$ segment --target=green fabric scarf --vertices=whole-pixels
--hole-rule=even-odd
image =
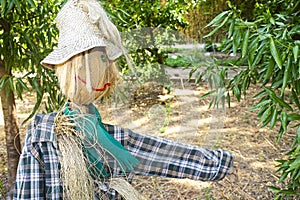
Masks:
[[[123,173],[129,171],[133,171],[134,167],[138,165],[139,161],[126,149],[114,138],[109,134],[103,125],[101,119],[100,113],[93,104],[88,105],[89,114],[84,114],[80,113],[79,109],[70,109],[67,103],[63,112],[65,115],[70,117],[75,125],[76,130],[84,133],[87,141],[83,141],[83,151],[85,155],[88,159],[90,164],[94,166],[90,173],[94,178],[98,176],[103,177],[109,177],[110,175],[104,167],[102,162],[98,159],[99,155],[98,151],[93,147],[96,145],[90,145],[97,143],[116,160],[119,164],[121,168]]]

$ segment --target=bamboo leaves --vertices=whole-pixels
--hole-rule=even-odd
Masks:
[[[242,47],[242,58],[244,58],[245,57],[248,50],[248,44],[250,31],[251,30],[247,29],[245,34],[244,37]]]
[[[55,41],[57,40],[57,29],[53,22],[54,18],[60,7],[61,1],[54,0],[41,2],[34,0],[14,0],[8,1],[4,0],[0,0],[1,16],[1,23],[5,24],[5,30],[0,38],[1,48],[0,46],[1,59],[5,60],[4,66],[5,70],[8,75],[0,77],[0,89],[5,88],[7,92],[12,92],[22,99],[25,91],[36,92],[37,109],[39,105],[38,102],[41,102],[45,93],[52,95],[51,91],[53,91],[56,86],[57,82],[53,75],[53,71],[47,70],[41,71],[40,60],[48,54],[55,45]],[[47,81],[41,77],[49,77]],[[35,113],[36,109],[34,109],[31,116]],[[39,73],[38,77],[36,74],[37,70]],[[20,75],[16,76],[15,77],[15,72]],[[51,97],[54,99],[57,97]]]
[[[216,26],[216,28],[207,35],[204,37],[209,37],[213,35],[225,25],[229,19],[232,14],[233,13],[229,11],[225,11],[221,13],[214,18],[206,27],[211,26]]]
[[[31,7],[35,8],[36,6],[35,7],[35,2],[32,0],[27,0],[27,1]]]
[[[220,25],[227,29],[227,39],[223,42],[226,52],[235,54],[241,59],[247,59],[248,65],[245,69],[241,70],[225,84],[228,101],[230,98],[229,93],[233,95],[239,101],[242,90],[245,94],[250,84],[256,84],[262,89],[255,97],[260,100],[251,109],[251,111],[257,111],[257,115],[260,119],[261,125],[265,126],[269,124],[269,128],[272,129],[278,126],[277,141],[283,138],[284,134],[288,131],[292,123],[297,130],[296,137],[286,160],[280,160],[278,167],[281,174],[279,181],[283,182],[288,179],[287,188],[282,189],[274,187],[269,187],[275,192],[279,194],[278,199],[285,195],[296,194],[300,189],[300,116],[299,112],[300,106],[300,59],[299,52],[300,44],[299,40],[300,26],[300,20],[299,11],[300,1],[292,0],[288,2],[284,1],[277,2],[276,6],[284,11],[279,13],[272,13],[273,11],[266,7],[267,12],[259,15],[251,22],[245,21],[237,15],[231,15],[228,20],[225,14],[236,11],[233,8],[228,12],[221,14],[214,20],[209,25],[220,29]],[[217,31],[213,31],[209,36]]]
[[[296,44],[293,48],[294,62],[298,62],[297,61],[299,54],[299,46],[297,45]]]
[[[280,57],[276,46],[274,41],[272,37],[270,37],[270,50],[271,54],[274,59],[276,63],[279,67],[281,70],[282,68],[282,61]]]
[[[298,78],[300,74],[299,65],[299,46],[297,43],[289,44],[284,44],[284,40],[288,38],[290,34],[294,33],[297,26],[291,29],[286,29],[286,21],[289,16],[279,15],[272,16],[271,13],[259,18],[252,22],[244,21],[234,14],[234,9],[230,11],[226,11],[220,14],[207,25],[216,27],[207,37],[214,34],[222,27],[228,27],[228,37],[224,46],[228,50],[234,54],[240,55],[240,59],[248,59],[248,66],[246,70],[241,70],[229,83],[226,88],[231,90],[236,99],[240,100],[242,93],[245,95],[250,84],[262,82],[261,83],[265,92],[260,103],[257,108],[259,113],[258,115],[261,119],[263,127],[269,123],[271,128],[275,127],[277,121],[285,118],[277,118],[281,113],[288,112],[293,112],[292,106],[285,101],[286,88],[294,87],[293,94],[296,104],[300,104],[298,98],[300,90],[297,90],[295,86],[292,86]],[[265,87],[268,83],[272,83],[270,87]],[[264,102],[266,106],[260,107]],[[275,27],[282,27],[282,29],[278,29]],[[268,19],[263,21],[263,17]],[[267,20],[269,24],[265,24]]]

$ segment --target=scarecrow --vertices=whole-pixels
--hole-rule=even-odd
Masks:
[[[119,78],[115,60],[123,54],[130,64],[130,60],[122,44],[118,30],[110,20],[97,0],[69,0],[62,8],[58,14],[56,20],[60,33],[58,43],[58,48],[52,52],[41,62],[45,67],[54,68],[62,91],[69,101],[58,112],[45,114],[37,114],[29,126],[19,163],[13,199],[116,199],[121,197],[127,199],[143,199],[141,195],[137,193],[129,183],[133,175],[143,175],[207,181],[217,181],[225,177],[230,171],[233,157],[231,153],[221,150],[209,150],[190,145],[139,133],[113,125],[102,123],[100,113],[92,102],[107,97],[114,88]]]

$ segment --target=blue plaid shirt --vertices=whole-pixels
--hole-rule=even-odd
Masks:
[[[212,151],[194,146],[144,134],[137,133],[130,130],[111,125],[106,124],[107,131],[139,160],[140,164],[134,169],[134,174],[141,175],[166,177],[175,178],[186,178],[195,180],[210,181],[222,180],[228,173],[232,164],[233,157],[231,153],[221,150],[214,150]],[[58,148],[56,136],[54,129],[54,121],[56,113],[41,115],[36,115],[34,120],[30,124],[20,159],[18,168],[14,194],[14,199],[34,199],[39,200],[48,199],[61,200],[63,196],[62,184],[59,171],[60,165],[58,158]],[[107,193],[110,199],[114,199],[117,197],[116,193],[95,180],[95,191],[99,193]],[[111,176],[119,176],[118,170],[112,169],[116,173]]]

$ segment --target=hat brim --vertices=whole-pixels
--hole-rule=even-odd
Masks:
[[[74,56],[83,52],[91,49],[98,46],[89,46],[85,48],[77,49],[77,50],[72,46],[66,46],[64,47],[58,48],[52,51],[48,56],[44,58],[41,62],[42,65],[48,68],[53,68],[57,65],[65,63],[67,61]]]
[[[57,65],[63,64],[74,56],[78,54],[96,47],[105,47],[106,49],[109,60],[115,60],[123,54],[121,50],[112,45],[113,46],[107,45],[109,46],[103,45],[91,45],[84,48],[77,49],[76,47],[72,46],[66,46],[58,48],[54,50],[46,57],[41,61],[41,64],[46,67],[52,69]]]

